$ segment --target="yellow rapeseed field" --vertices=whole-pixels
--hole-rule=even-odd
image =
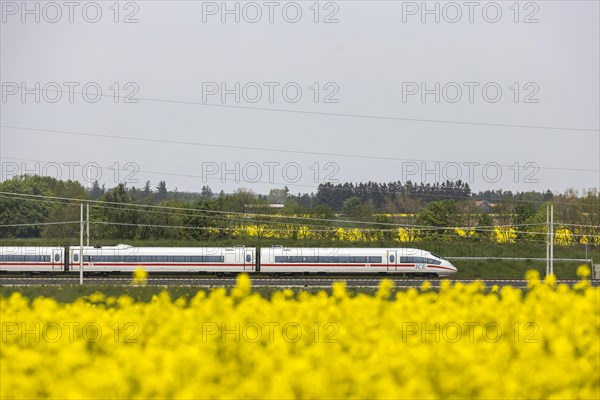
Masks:
[[[528,273],[529,287],[526,291],[511,287],[486,287],[480,282],[465,284],[442,281],[439,291],[426,282],[419,288],[393,292],[393,282],[383,280],[376,295],[349,295],[343,282],[335,283],[330,293],[295,293],[289,289],[276,292],[268,299],[252,292],[250,278],[241,274],[236,287],[229,292],[221,288],[199,293],[189,300],[170,298],[166,291],[149,302],[137,302],[128,296],[107,297],[99,293],[63,305],[50,298],[27,299],[17,293],[0,299],[1,338],[0,357],[0,395],[1,399],[24,398],[192,398],[196,399],[227,398],[479,398],[599,398],[600,394],[600,292],[584,278],[589,271],[579,268],[583,279],[572,288],[550,279],[543,283],[535,272]]]
[[[397,228],[388,230],[369,228],[361,228],[325,227],[313,228],[306,226],[287,225],[282,228],[280,225],[275,227],[267,224],[247,224],[243,225],[236,225],[230,228],[229,233],[233,237],[243,237],[241,236],[287,239],[297,238],[302,239],[326,239],[350,242],[373,242],[385,239],[384,231],[388,232],[390,238],[400,243],[411,243],[424,240],[431,231],[417,228]],[[475,227],[467,228],[453,228],[454,235],[448,235],[445,240],[452,240],[464,238],[473,238],[488,239],[492,242],[501,244],[508,243],[517,243],[518,227],[495,226],[490,233],[486,227],[479,231]],[[600,235],[582,231],[573,231],[564,227],[557,227],[554,233],[554,244],[566,246],[577,244],[600,244]],[[532,226],[530,234],[525,231],[521,231],[532,238],[536,235],[545,233],[545,226]],[[212,234],[220,234],[220,230],[212,230]]]

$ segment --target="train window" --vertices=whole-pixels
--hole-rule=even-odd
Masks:
[[[245,261],[249,263],[250,262],[252,261],[252,256],[249,254],[247,254],[245,258]]]
[[[5,255],[0,257],[0,261],[11,262],[51,262],[51,256],[47,255],[41,256],[35,255]]]
[[[382,257],[378,256],[370,256],[372,257],[368,257],[369,263],[381,263],[382,261]]]
[[[74,262],[78,262],[79,260],[79,256],[76,252],[73,256],[73,260]]]
[[[393,254],[389,256],[389,260],[392,264],[395,260],[395,257]]]
[[[59,262],[60,260],[60,256],[59,254],[55,254],[54,256],[54,260],[55,262]]]
[[[401,263],[407,263],[418,264],[416,263],[423,264],[441,264],[441,262],[430,258],[420,257],[401,257]]]

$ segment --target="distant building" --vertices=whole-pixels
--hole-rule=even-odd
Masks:
[[[491,203],[485,200],[478,200],[480,201],[476,201],[476,205],[480,210],[483,213],[490,213],[496,205],[495,203]]]

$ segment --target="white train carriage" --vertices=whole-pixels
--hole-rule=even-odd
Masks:
[[[64,271],[64,263],[65,247],[20,247],[14,246],[12,247],[0,247],[0,271],[25,272],[59,272]]]
[[[127,245],[120,245],[100,248],[88,247],[83,247],[83,266],[84,272],[131,272],[140,267],[149,272],[216,272],[220,273],[233,272],[254,272],[256,268],[256,249],[242,246],[230,247],[159,248],[145,247],[134,247]],[[69,270],[78,272],[80,268],[80,247],[69,247]]]
[[[266,273],[309,273],[313,272],[324,273],[398,273],[416,275],[429,275],[446,276],[458,271],[449,261],[425,250],[404,248],[294,248],[275,246],[270,248],[262,248],[260,252],[260,271]]]

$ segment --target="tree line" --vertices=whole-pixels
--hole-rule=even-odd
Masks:
[[[390,223],[436,227],[491,227],[495,225],[535,226],[538,231],[545,221],[545,203],[555,203],[555,219],[558,223],[578,225],[577,232],[589,235],[597,235],[600,224],[600,195],[596,189],[580,194],[570,189],[562,194],[554,194],[548,191],[516,193],[503,191],[472,193],[467,183],[449,181],[433,185],[408,182],[321,184],[316,193],[292,195],[287,187],[271,190],[268,195],[258,195],[244,188],[228,194],[222,191],[216,195],[206,184],[196,194],[168,189],[165,181],[160,181],[155,188],[147,181],[143,188],[127,187],[123,184],[107,189],[96,182],[89,191],[76,181],[62,181],[49,177],[25,175],[0,183],[0,191],[50,197],[22,198],[0,195],[0,225],[11,225],[0,227],[0,238],[77,238],[79,233],[79,204],[51,197],[101,201],[91,206],[92,236],[96,238],[149,240],[160,239],[226,239],[247,231],[239,227],[250,226],[254,229],[291,230],[312,229],[316,231],[341,226],[347,228],[365,228],[385,230]],[[482,210],[476,200],[485,199],[494,207],[490,210]],[[527,227],[516,229],[518,239],[526,239]],[[442,234],[444,229],[430,231],[435,235]],[[149,206],[142,209],[136,205]]]

